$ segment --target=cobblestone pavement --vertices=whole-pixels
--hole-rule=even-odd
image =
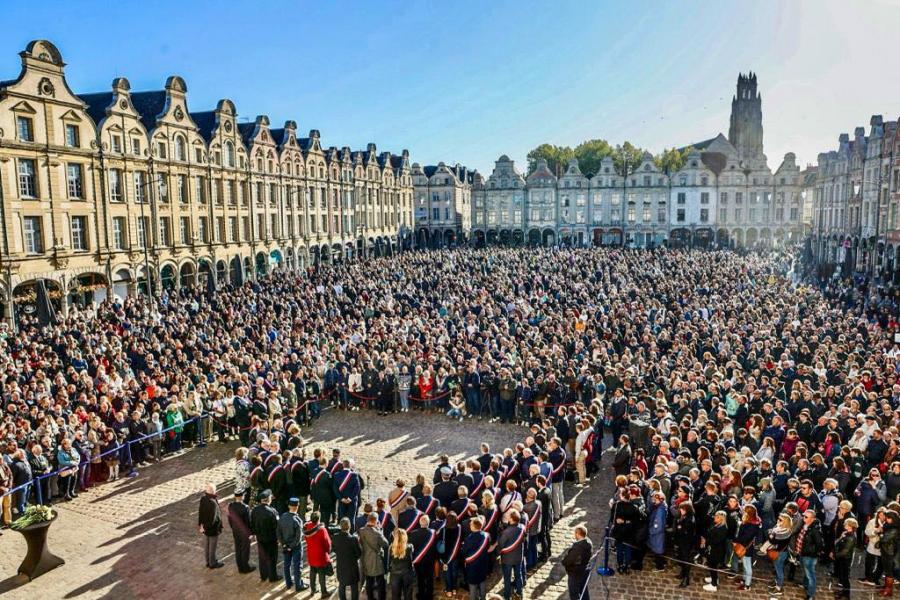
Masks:
[[[107,598],[119,600],[150,598],[207,599],[229,595],[236,598],[310,598],[308,592],[287,595],[282,584],[260,583],[256,574],[238,575],[233,558],[233,544],[227,528],[219,541],[219,556],[227,567],[211,572],[204,566],[201,534],[197,534],[196,513],[200,490],[206,481],[219,485],[223,505],[229,498],[234,443],[211,443],[207,448],[191,450],[142,471],[138,477],[107,484],[81,494],[77,500],[58,505],[59,519],[51,528],[50,546],[67,564],[29,583],[14,575],[26,548],[22,537],[8,530],[0,539],[0,595],[4,598]],[[416,473],[432,474],[438,454],[448,452],[454,459],[477,454],[479,442],[486,441],[497,450],[521,440],[523,428],[475,421],[463,425],[440,416],[410,413],[381,418],[369,413],[341,413],[329,411],[306,436],[312,444],[327,448],[341,447],[367,477],[368,498],[387,495],[398,474],[411,479]],[[607,470],[583,489],[567,483],[565,516],[553,530],[553,558],[528,576],[525,598],[558,599],[567,597],[565,574],[557,558],[570,542],[571,527],[586,522],[597,550],[601,549],[613,477]],[[695,568],[690,589],[677,588],[676,570],[671,567],[663,573],[646,572],[603,579],[594,575],[588,588],[592,599],[720,599],[733,593],[730,582],[721,584],[717,595],[702,592],[702,574]],[[765,585],[755,581],[753,592],[731,594],[736,597],[765,598]],[[828,577],[820,570],[820,598],[830,597]],[[785,598],[803,598],[798,587],[787,587]],[[757,566],[757,577],[771,578],[771,570],[761,564]],[[502,585],[494,578],[491,592],[500,594]]]

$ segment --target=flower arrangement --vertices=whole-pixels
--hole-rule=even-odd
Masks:
[[[24,514],[11,523],[10,527],[15,530],[19,530],[35,524],[52,520],[55,516],[54,512],[49,506],[37,505],[27,507]]]

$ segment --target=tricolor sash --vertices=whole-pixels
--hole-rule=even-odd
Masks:
[[[428,552],[434,544],[437,535],[435,531],[429,530],[430,534],[429,538],[425,546],[421,549],[417,555],[414,555],[412,562],[415,565],[419,563],[424,557]]]
[[[345,488],[351,479],[355,474],[351,471],[346,471],[346,475],[343,480],[339,486],[339,491],[344,491]]]
[[[541,515],[542,511],[542,507],[539,501],[535,501],[536,507],[535,513],[529,520],[526,529],[530,529],[534,525],[536,521]]]
[[[393,509],[400,505],[401,502],[408,496],[408,492],[404,490],[394,501],[389,502],[391,509]]]
[[[431,512],[435,506],[436,500],[432,497],[428,505],[424,511],[425,515],[430,515]]]
[[[507,546],[501,548],[500,553],[503,554],[507,554],[516,550],[522,542],[525,536],[526,529],[520,525],[515,526],[519,529],[519,534],[513,542]]]
[[[422,514],[418,509],[414,509],[416,513],[410,524],[406,527],[402,528],[408,533],[413,529],[417,525],[418,521]]]
[[[482,475],[482,477],[478,484],[469,495],[469,499],[470,498],[474,499],[478,497],[478,494],[482,488],[484,484],[484,478]]]
[[[317,485],[323,476],[327,471],[323,469],[321,469],[316,475],[312,481],[312,485]]]
[[[268,476],[268,481],[271,483],[274,476],[281,470],[282,467],[283,466],[279,465],[272,469]]]
[[[488,548],[490,541],[490,536],[481,531],[479,533],[483,538],[482,542],[473,554],[465,558],[465,564],[468,565],[474,562],[480,558]]]
[[[489,531],[494,524],[499,513],[499,512],[495,506],[492,510],[491,515],[487,520],[483,528],[485,532]]]
[[[449,564],[455,560],[459,550],[461,542],[461,532],[457,527],[457,536],[452,551],[450,555],[444,564]]]

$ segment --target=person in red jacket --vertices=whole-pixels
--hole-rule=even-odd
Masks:
[[[304,534],[307,546],[307,558],[310,568],[311,594],[316,594],[317,576],[323,599],[331,594],[326,588],[326,577],[333,573],[330,555],[332,545],[330,536],[326,528],[320,522],[320,512],[313,512],[304,527]]]

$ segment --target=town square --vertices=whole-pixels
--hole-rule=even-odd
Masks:
[[[0,44],[0,596],[11,598],[134,598],[539,599],[890,598],[900,571],[900,83],[868,58],[889,52],[900,14],[896,2],[761,2],[753,12],[736,2],[650,7],[608,2],[553,7],[510,2],[492,4],[318,3],[305,1],[234,4],[271,25],[266,35],[211,7],[164,2],[143,20],[132,2],[68,19],[55,6],[9,8],[22,27]],[[866,49],[849,30],[868,32]]]

